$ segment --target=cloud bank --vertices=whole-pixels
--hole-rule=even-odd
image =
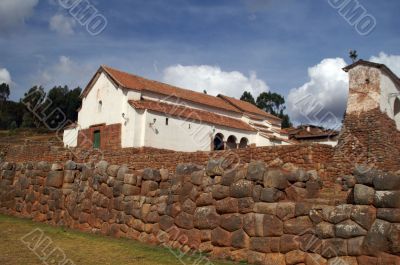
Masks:
[[[0,32],[8,32],[24,24],[26,19],[31,16],[33,12],[35,7],[38,3],[39,0],[0,0]]]
[[[166,68],[163,73],[163,82],[173,85],[201,92],[205,90],[211,95],[215,95],[222,94],[238,98],[242,95],[244,91],[249,91],[256,97],[262,92],[269,91],[268,85],[262,80],[257,78],[256,72],[250,72],[249,76],[237,71],[228,72],[224,71],[218,66],[202,65],[185,66],[179,65],[175,65]]]
[[[320,124],[329,127],[335,127],[340,126],[346,106],[348,93],[348,75],[341,69],[348,64],[341,58],[329,58],[323,60],[318,64],[309,68],[308,71],[309,81],[298,88],[293,88],[289,93],[287,100],[287,106],[288,112],[292,120],[297,124]]]
[[[56,14],[50,19],[49,24],[50,29],[56,32],[61,35],[73,35],[74,33],[74,28],[76,24],[76,21],[71,17],[67,17],[62,14]]]
[[[9,84],[10,86],[12,82],[11,76],[8,70],[4,68],[0,68],[0,84],[5,83]]]

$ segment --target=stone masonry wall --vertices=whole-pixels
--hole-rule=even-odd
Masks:
[[[329,205],[317,200],[322,183],[315,170],[307,171],[287,162],[280,168],[268,166],[264,162],[256,161],[232,169],[222,159],[211,159],[205,167],[193,164],[180,164],[174,171],[153,169],[133,170],[125,166],[110,165],[104,161],[95,164],[78,164],[69,160],[66,164],[34,163],[2,163],[0,179],[0,212],[12,215],[31,218],[37,221],[120,237],[125,237],[152,244],[160,244],[186,251],[200,251],[215,257],[248,262],[252,264],[281,265],[303,264],[308,265],[342,264],[353,265],[398,265],[400,261],[400,176],[360,167],[356,169],[355,176],[346,179],[348,187],[353,189],[353,204]]]
[[[121,165],[126,164],[129,168],[138,170],[143,169],[148,167],[168,169],[174,171],[177,165],[181,163],[187,163],[206,164],[209,159],[213,157],[231,157],[243,163],[248,163],[252,160],[261,160],[267,163],[270,163],[277,159],[284,163],[289,162],[301,167],[308,169],[316,169],[324,179],[328,178],[326,173],[327,163],[331,160],[333,153],[333,148],[329,146],[315,144],[305,145],[266,147],[250,148],[226,151],[202,152],[195,152],[191,153],[157,149],[151,148],[127,148],[115,150],[97,150],[81,148],[72,149],[70,150],[50,145],[40,144],[42,145],[33,145],[13,146],[7,149],[6,160],[16,162],[35,162],[46,161],[52,163],[58,163],[72,159],[77,162],[99,161],[103,159],[109,161],[109,163]],[[0,145],[0,150],[4,145]]]
[[[400,170],[400,131],[398,131],[394,120],[391,119],[377,108],[369,111],[356,114],[347,114],[344,123],[338,145],[335,149],[332,165],[329,170],[332,175],[336,175],[351,174],[353,169],[357,165],[367,164],[372,168],[395,172]]]

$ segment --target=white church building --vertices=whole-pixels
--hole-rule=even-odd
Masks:
[[[287,132],[281,129],[281,119],[266,112],[249,103],[223,95],[213,96],[181,88],[150,80],[105,66],[101,66],[82,93],[82,106],[79,111],[77,124],[72,125],[64,130],[64,145],[70,147],[83,147],[107,149],[151,147],[152,148],[191,152],[243,148],[251,146],[266,146],[290,144]]]

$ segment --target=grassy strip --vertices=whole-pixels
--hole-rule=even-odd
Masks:
[[[121,265],[131,264],[150,265],[168,264],[173,265],[185,264],[189,265],[194,264],[197,257],[193,256],[184,258],[182,263],[167,249],[148,245],[127,239],[118,239],[94,234],[84,233],[77,231],[58,227],[54,227],[44,224],[38,223],[25,219],[20,219],[3,215],[0,215],[0,264],[15,265],[23,264],[38,265],[43,264],[37,256],[33,253],[19,240],[25,235],[37,228],[41,229],[54,243],[58,247],[64,251],[67,257],[72,260],[75,264],[96,265],[104,264]],[[226,265],[231,263],[217,261],[213,261],[213,265]],[[198,265],[206,264],[204,262]]]

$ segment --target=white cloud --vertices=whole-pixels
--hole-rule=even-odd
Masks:
[[[323,60],[318,64],[308,69],[308,73],[310,81],[299,87],[291,90],[288,96],[287,104],[288,112],[292,120],[296,123],[312,123],[332,127],[340,126],[347,102],[348,90],[348,75],[341,69],[347,65],[343,58],[329,58]]]
[[[44,86],[48,88],[54,86],[63,85],[67,85],[71,88],[74,88],[78,86],[82,86],[86,84],[93,74],[94,70],[90,66],[86,65],[81,65],[75,62],[70,58],[63,55],[58,58],[58,61],[53,64],[49,64],[46,68],[40,70],[38,74],[34,79],[34,82],[38,85]]]
[[[7,32],[23,24],[27,18],[31,16],[35,7],[38,3],[39,0],[0,0],[0,31],[5,31]]]
[[[236,71],[228,72],[222,71],[220,67],[216,66],[202,65],[185,66],[179,65],[175,65],[166,68],[163,73],[163,81],[169,84],[201,92],[205,89],[209,95],[213,95],[222,94],[238,98],[242,95],[245,90],[251,92],[254,97],[258,96],[261,92],[269,91],[268,85],[262,80],[258,79],[256,73],[252,72],[247,76],[240,72]]]
[[[70,35],[74,34],[74,28],[76,24],[76,21],[71,17],[67,17],[62,14],[56,14],[50,19],[49,24],[50,29],[56,32],[61,35]]]
[[[384,64],[392,70],[396,75],[400,76],[400,56],[398,55],[387,55],[386,53],[382,52],[377,56],[372,56],[370,59],[370,61],[378,63]]]
[[[10,86],[12,82],[11,76],[8,70],[4,68],[0,68],[0,84],[5,83],[9,84]]]

